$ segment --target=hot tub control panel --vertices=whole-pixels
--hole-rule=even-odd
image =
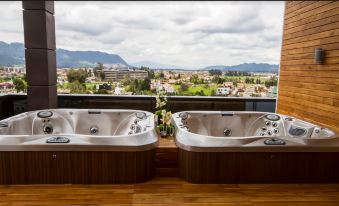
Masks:
[[[264,137],[271,136],[280,136],[284,134],[284,129],[281,120],[280,116],[275,114],[268,114],[263,117],[264,118],[259,119],[259,123],[257,124],[258,126],[256,131],[256,135],[261,136],[266,136]]]
[[[265,145],[285,145],[286,143],[284,140],[276,138],[269,138],[271,139],[266,139],[264,142]]]
[[[60,136],[55,136],[48,138],[46,141],[46,143],[69,143],[70,141],[70,139],[66,137]]]

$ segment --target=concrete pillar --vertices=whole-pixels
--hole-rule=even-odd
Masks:
[[[28,110],[36,110],[52,108],[57,108],[57,89],[56,85],[57,81],[56,66],[56,54],[55,31],[54,8],[54,1],[22,1],[23,11],[24,34],[25,48],[26,70],[28,85],[27,99],[28,103]]]

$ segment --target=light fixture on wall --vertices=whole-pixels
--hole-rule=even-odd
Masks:
[[[324,57],[325,53],[323,49],[321,48],[316,48],[315,51],[315,63],[318,64],[324,64]]]

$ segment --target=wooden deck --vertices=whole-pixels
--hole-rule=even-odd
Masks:
[[[206,185],[192,184],[182,181],[177,178],[156,178],[153,180],[145,183],[132,185],[22,185],[0,186],[0,205],[140,205],[149,205],[153,206],[160,205],[166,205],[170,206],[179,205],[223,205],[270,206],[290,205],[297,206],[339,206],[339,185],[266,185],[257,184],[249,185],[228,185],[224,184],[216,185]]]

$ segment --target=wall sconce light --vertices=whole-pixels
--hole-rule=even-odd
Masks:
[[[322,48],[316,48],[315,51],[315,63],[318,64],[324,64],[324,60],[325,52]]]

